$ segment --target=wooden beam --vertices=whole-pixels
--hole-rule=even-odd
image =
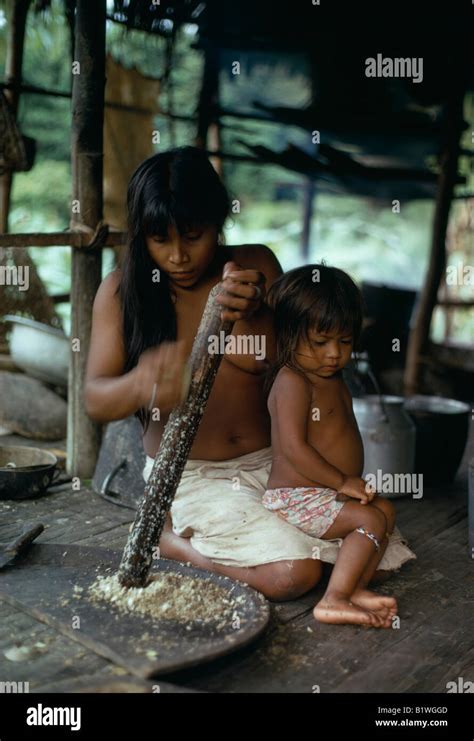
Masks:
[[[53,90],[32,85],[24,84],[20,85],[4,83],[0,83],[0,89],[13,90],[13,89],[25,94],[31,94],[50,97],[56,97],[66,99],[72,99],[72,92]],[[146,108],[130,106],[124,103],[108,101],[104,103],[105,108],[118,109],[126,112],[141,113],[148,115],[156,115],[161,114],[160,108]],[[183,117],[186,120],[194,120],[193,118]]]
[[[74,230],[80,231],[80,224],[96,233],[103,216],[103,141],[105,74],[105,34],[106,0],[78,0],[76,5],[74,63],[80,66],[74,70],[72,89],[72,150]],[[86,415],[83,398],[83,387],[90,341],[93,301],[101,280],[102,253],[100,249],[88,253],[82,250],[73,250],[71,271],[71,346],[68,395],[67,470],[71,475],[87,478],[92,477],[98,455],[101,427]],[[80,350],[75,352],[73,340],[80,340]]]
[[[441,168],[439,176],[433,224],[431,249],[428,268],[422,290],[416,307],[414,322],[409,337],[404,378],[404,390],[406,395],[417,394],[422,381],[423,356],[427,356],[431,323],[433,311],[437,303],[438,291],[446,266],[446,235],[450,211],[457,175],[460,136],[462,131],[463,116],[464,86],[458,82],[447,105],[446,116],[446,128],[444,134],[444,144],[441,157]]]
[[[0,234],[0,247],[7,247],[16,248],[33,246],[36,247],[50,247],[67,246],[72,247],[86,251],[89,249],[97,250],[103,247],[111,247],[124,245],[127,241],[127,232],[109,232],[100,243],[93,243],[91,247],[91,234],[78,232],[65,231],[63,232],[37,233],[16,233]]]
[[[474,304],[474,300],[449,299],[437,301],[437,305],[445,308],[456,309],[464,309],[471,308]]]

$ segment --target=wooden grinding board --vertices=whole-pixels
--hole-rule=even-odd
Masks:
[[[109,576],[115,573],[123,553],[103,548],[56,544],[33,544],[25,554],[18,557],[13,564],[0,570],[0,598],[24,611],[139,677],[146,678],[187,668],[221,657],[247,645],[258,637],[266,628],[269,618],[269,605],[261,594],[226,577],[166,559],[154,560],[150,575],[160,572],[172,572],[209,580],[214,584],[232,591],[232,597],[246,597],[238,606],[239,628],[235,629],[229,619],[219,631],[210,624],[193,625],[192,630],[187,630],[185,625],[175,620],[156,619],[135,614],[121,614],[112,605],[98,606],[84,598],[86,591],[99,575]],[[80,599],[75,598],[74,585],[84,590]],[[80,619],[80,629],[73,629],[72,621],[77,615]],[[146,656],[149,651],[156,651],[156,657]],[[70,600],[66,605],[60,603],[65,600]]]

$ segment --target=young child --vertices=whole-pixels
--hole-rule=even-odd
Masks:
[[[368,591],[366,587],[374,574],[386,548],[395,523],[395,511],[391,502],[376,495],[361,477],[363,466],[363,445],[352,408],[351,396],[342,376],[342,370],[348,362],[360,332],[362,320],[362,299],[357,286],[343,270],[322,265],[309,265],[284,273],[272,286],[267,300],[273,309],[277,343],[277,358],[269,381],[274,380],[268,400],[273,454],[272,466],[263,500],[264,506],[309,535],[325,540],[344,538],[324,596],[314,608],[315,619],[328,623],[350,623],[389,628],[398,608],[395,599]]]

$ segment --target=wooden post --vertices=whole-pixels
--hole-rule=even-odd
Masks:
[[[28,12],[32,0],[9,0],[8,4],[7,27],[8,32],[5,71],[6,86],[5,95],[16,120],[20,100],[26,25]],[[20,244],[20,249],[12,256],[15,264],[27,267],[29,274],[29,286],[30,308],[34,306],[35,318],[39,321],[50,324],[59,319],[52,300],[49,296],[25,245]],[[7,242],[10,238],[7,234],[9,227],[9,217],[11,206],[11,197],[14,173],[7,170],[4,175],[0,177],[0,239],[3,235]],[[0,304],[0,311],[7,309],[7,313],[14,313],[18,310],[24,310],[26,303],[6,294]],[[10,250],[4,248],[4,244],[0,242],[0,265],[4,266],[8,263]],[[5,353],[8,348],[6,341],[6,326],[0,326],[0,349]]]
[[[309,261],[310,249],[310,242],[311,226],[313,210],[313,203],[315,192],[315,182],[309,178],[304,185],[304,199],[303,222],[303,226],[301,240],[301,255],[303,262],[307,263]]]
[[[198,107],[197,132],[195,142],[196,147],[220,151],[220,127],[217,113],[219,105],[219,50],[212,46],[206,46],[205,51],[203,75]],[[211,161],[217,173],[222,177],[222,159],[214,156]],[[211,147],[207,146],[210,138]]]
[[[209,149],[212,151],[221,151],[221,127],[219,121],[215,121],[209,125],[208,135]],[[211,157],[210,161],[220,178],[223,179],[224,174],[223,171],[223,162],[222,157]]]
[[[29,7],[32,0],[10,0],[11,15],[8,19],[8,34],[7,51],[5,67],[5,82],[13,87],[5,89],[5,94],[16,118],[20,95],[20,87],[22,78],[23,56],[26,22]],[[0,179],[0,232],[5,234],[8,230],[8,225],[13,177],[13,172],[7,171]]]
[[[71,229],[88,227],[94,232],[103,215],[103,134],[105,79],[105,42],[106,0],[77,0],[75,23],[75,48],[73,64],[72,103],[72,142],[73,201]],[[100,249],[87,253],[80,249],[72,249],[71,273],[71,347],[68,396],[68,417],[67,472],[75,476],[91,478],[97,460],[100,438],[100,426],[86,415],[83,398],[83,387],[90,341],[93,300],[101,280],[102,253]]]
[[[432,315],[437,302],[438,291],[446,265],[446,236],[450,210],[457,173],[460,135],[462,131],[464,87],[460,87],[448,103],[446,114],[446,134],[442,153],[433,225],[431,249],[428,268],[422,290],[417,304],[415,317],[408,343],[404,382],[405,395],[417,394],[420,386],[423,356],[427,352]]]
[[[474,560],[474,457],[468,462],[468,540],[469,554],[470,558]]]
[[[125,548],[118,574],[119,582],[126,587],[139,587],[145,585],[152,560],[153,550],[158,545],[167,514],[170,509],[195,437],[222,358],[222,353],[209,354],[209,337],[225,338],[234,324],[228,321],[222,322],[220,316],[222,306],[214,301],[222,289],[220,282],[210,292],[194,342],[190,358],[191,380],[189,391],[186,400],[171,412],[165,427],[160,445],[132,530]]]

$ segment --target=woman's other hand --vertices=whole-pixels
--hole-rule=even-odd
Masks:
[[[142,353],[134,370],[135,380],[140,407],[147,409],[159,408],[160,413],[168,413],[176,406],[182,402],[183,385],[186,369],[186,361],[185,344],[183,340],[175,342],[163,342],[157,347],[149,348]]]

